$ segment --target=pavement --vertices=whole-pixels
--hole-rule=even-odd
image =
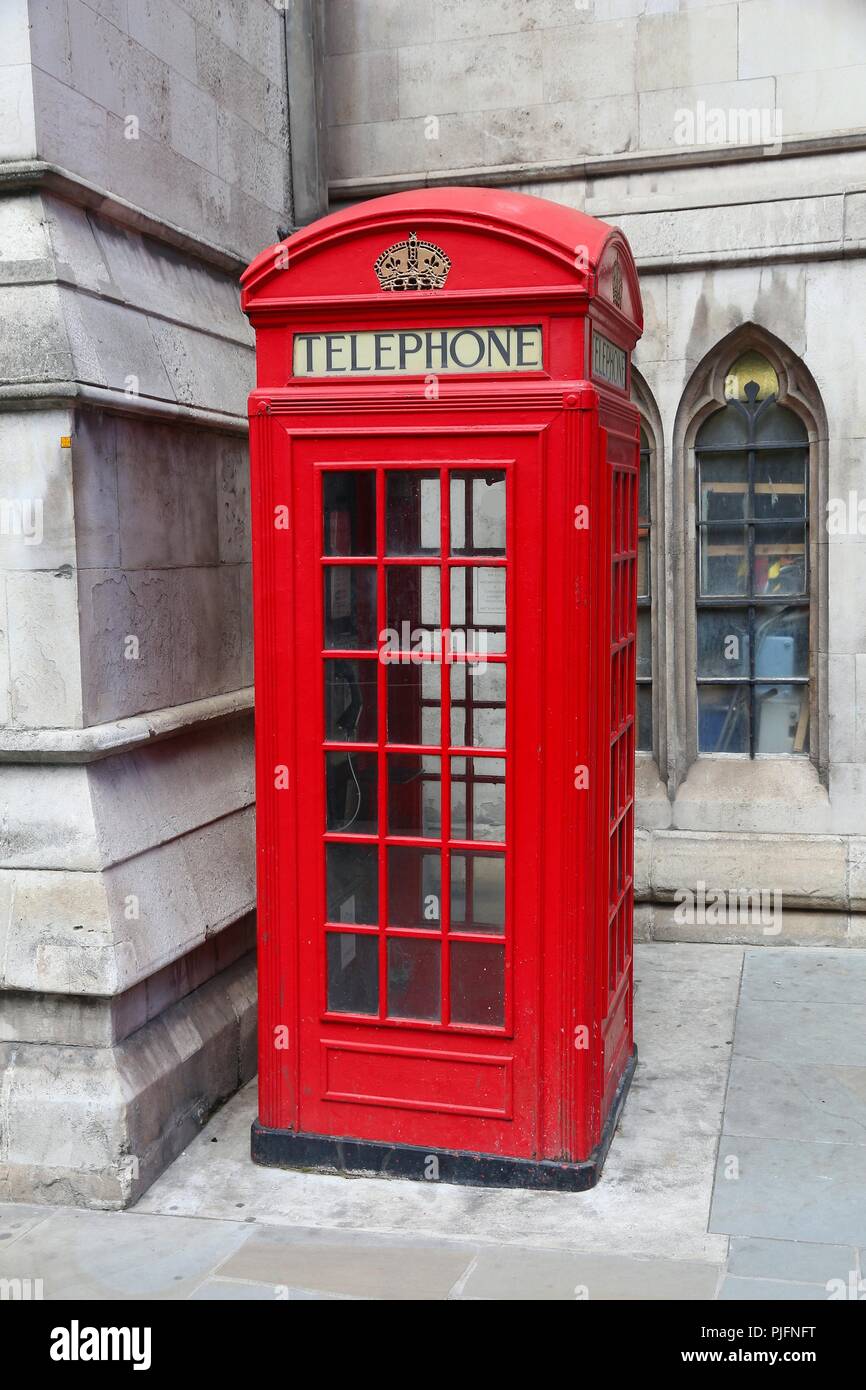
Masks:
[[[821,1300],[866,1297],[866,951],[655,943],[636,947],[636,1028],[640,1062],[599,1186],[584,1194],[493,1190],[260,1169],[249,1160],[249,1128],[257,1107],[254,1082],[226,1104],[132,1210],[114,1213],[0,1203],[0,1279],[37,1280],[44,1299],[305,1300],[317,1299],[592,1300]]]

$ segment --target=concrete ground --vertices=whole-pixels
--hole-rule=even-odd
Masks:
[[[822,1299],[854,1296],[866,1257],[866,951],[657,944],[636,949],[636,1012],[640,1064],[599,1186],[585,1195],[472,1189],[373,1179],[349,1179],[257,1168],[249,1160],[249,1127],[257,1109],[254,1084],[234,1097],[131,1211],[115,1213],[0,1205],[0,1278],[42,1279],[46,1299],[642,1299]]]

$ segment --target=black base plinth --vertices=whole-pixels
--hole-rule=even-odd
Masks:
[[[370,1176],[444,1182],[470,1186],[539,1189],[578,1192],[590,1189],[598,1182],[637,1062],[636,1048],[622,1075],[600,1141],[587,1159],[577,1163],[525,1159],[304,1133],[263,1127],[257,1120],[252,1124],[251,1153],[253,1161],[260,1165],[351,1176]]]

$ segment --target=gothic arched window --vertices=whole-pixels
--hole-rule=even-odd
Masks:
[[[703,421],[695,440],[697,498],[697,714],[698,752],[749,755],[809,754],[809,638],[810,610],[808,465],[809,449],[807,430],[798,415],[777,403],[778,381],[774,368],[764,356],[751,350],[736,360],[725,378],[726,404]]]

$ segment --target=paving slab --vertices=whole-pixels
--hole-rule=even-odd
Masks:
[[[806,1002],[786,999],[770,1000],[743,995],[737,1015],[734,1048],[735,1053],[781,1062],[795,1061],[817,1065],[866,1066],[866,1001],[838,1006],[829,1001]]]
[[[400,1301],[417,1299],[443,1300],[469,1267],[478,1252],[472,1247],[450,1242],[437,1242],[353,1232],[349,1235],[321,1229],[293,1229],[258,1226],[222,1266],[222,1276],[316,1292]]]
[[[548,1301],[621,1300],[648,1301],[714,1299],[723,1265],[688,1261],[669,1261],[597,1254],[528,1250],[500,1247],[480,1252],[459,1290],[451,1295],[462,1300]]]
[[[847,1245],[866,1243],[866,1201],[864,1197],[864,1157],[862,1145],[817,1143],[747,1137],[722,1134],[719,1151],[716,1181],[709,1230],[733,1235],[758,1236],[788,1240]],[[738,1159],[739,1175],[735,1178],[725,1176],[731,1157]]]
[[[756,999],[797,1001],[810,1003],[822,1001],[832,1003],[862,1005],[866,999],[866,952],[840,949],[763,948],[746,952],[742,981],[742,996]]]
[[[0,1278],[42,1278],[45,1300],[153,1300],[185,1298],[249,1236],[250,1228],[239,1223],[163,1218],[128,1212],[76,1211],[55,1208],[54,1213],[7,1246],[0,1245]]]
[[[24,1233],[50,1217],[53,1213],[53,1209],[45,1206],[30,1205],[0,1202],[0,1249],[10,1244]]]
[[[190,1301],[302,1301],[339,1299],[344,1301],[347,1296],[274,1285],[218,1279],[207,1279],[190,1297]]]
[[[731,1064],[724,1123],[725,1131],[730,1134],[783,1138],[806,1141],[841,1142],[866,1145],[866,1067],[823,1065],[740,1056],[735,1052]]]
[[[835,1279],[848,1280],[850,1272],[857,1269],[857,1252],[850,1246],[751,1238],[734,1237],[731,1242],[727,1267],[729,1275],[734,1276],[826,1285],[828,1281]]]
[[[730,1276],[724,1279],[719,1295],[719,1301],[827,1301],[830,1296],[825,1286],[800,1283],[786,1283],[768,1280]]]

